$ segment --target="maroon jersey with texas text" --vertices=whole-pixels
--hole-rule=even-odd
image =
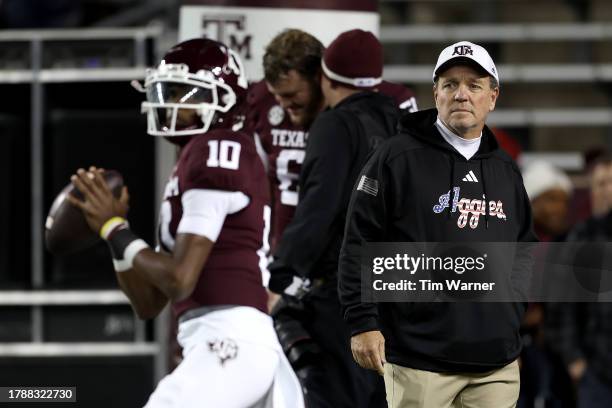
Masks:
[[[298,181],[301,165],[304,159],[308,132],[307,128],[293,124],[288,114],[276,101],[273,95],[268,90],[264,80],[250,85],[248,96],[248,130],[258,135],[267,158],[269,184],[272,190],[272,220],[271,243],[274,248],[284,229],[293,217],[298,200]]]
[[[301,168],[305,155],[305,151],[308,138],[308,128],[292,124],[288,114],[276,101],[273,95],[268,91],[265,80],[250,84],[248,96],[248,130],[258,135],[267,157],[268,167],[268,177],[272,191],[272,230],[271,235],[272,249],[276,246],[285,228],[293,217],[298,200],[298,181]],[[400,109],[412,112],[418,110],[414,92],[403,85],[383,81],[378,87],[379,92],[394,98]]]
[[[257,153],[252,135],[228,130],[213,130],[193,138],[183,149],[165,190],[160,216],[159,237],[161,247],[168,252],[173,252],[178,227],[183,214],[182,195],[190,189],[218,190],[243,193],[249,197],[249,204],[243,209],[226,217],[219,235],[201,272],[194,291],[188,298],[172,305],[177,316],[190,309],[212,305],[236,305],[251,306],[265,312],[267,295],[263,286],[260,261],[265,268],[264,251],[267,247],[267,237],[270,213],[268,187],[260,183],[265,177],[265,170]]]

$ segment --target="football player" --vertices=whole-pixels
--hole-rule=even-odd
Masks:
[[[259,401],[275,401],[273,406],[304,407],[298,382],[283,354],[266,307],[267,295],[261,278],[265,270],[270,211],[268,204],[269,193],[261,184],[265,172],[250,134],[238,131],[242,124],[247,82],[240,57],[223,44],[209,39],[193,39],[173,46],[155,69],[148,69],[143,89],[148,100],[141,105],[147,116],[149,134],[162,137],[181,146],[179,158],[166,187],[159,219],[159,252],[154,251],[130,229],[127,220],[128,194],[125,188],[120,199],[115,199],[105,183],[98,168],[80,169],[70,179],[84,195],[84,202],[71,197],[71,202],[83,211],[90,227],[109,243],[119,284],[140,317],[146,319],[155,317],[169,301],[179,321],[178,340],[183,349],[183,362],[161,381],[147,403],[146,407],[252,407]],[[281,383],[286,385],[281,393],[276,392]]]
[[[319,113],[326,108],[320,84],[321,72],[321,60],[324,48],[320,41],[306,32],[296,29],[288,29],[276,36],[267,46],[263,60],[265,79],[251,85],[249,89],[247,121],[249,130],[255,133],[260,153],[264,158],[268,168],[268,176],[272,190],[272,219],[271,246],[274,251],[284,229],[293,217],[298,200],[298,179],[304,158],[310,126]],[[413,91],[401,85],[383,81],[378,87],[378,91],[394,98],[400,109],[411,112],[418,110]]]

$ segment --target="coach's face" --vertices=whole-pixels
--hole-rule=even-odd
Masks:
[[[479,137],[489,113],[494,109],[499,92],[499,87],[491,88],[491,77],[478,71],[469,65],[455,65],[439,74],[438,79],[434,85],[434,97],[439,116],[447,127],[463,138],[470,139]]]
[[[292,123],[299,126],[309,126],[322,108],[323,99],[318,78],[310,79],[305,77],[296,71],[292,69],[282,76],[273,84],[268,82],[267,87],[281,107],[287,111]]]

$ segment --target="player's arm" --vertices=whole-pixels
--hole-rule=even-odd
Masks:
[[[91,167],[89,173],[80,168],[72,178],[72,182],[84,194],[85,201],[70,198],[71,202],[83,211],[91,229],[98,232],[107,241],[113,255],[113,260],[121,288],[130,299],[138,315],[143,318],[154,317],[162,310],[168,300],[176,301],[184,299],[193,291],[200,272],[205,263],[213,244],[207,237],[189,233],[178,234],[173,255],[155,252],[141,239],[130,230],[124,218],[127,212],[127,189],[123,193],[119,200],[115,199],[98,170]]]
[[[157,316],[169,301],[179,301],[189,296],[196,285],[199,274],[205,264],[214,243],[206,237],[193,234],[177,234],[176,244],[173,254],[155,252],[147,247],[137,253],[133,259],[133,267],[126,271],[117,272],[117,278],[121,288],[130,300],[140,318],[147,319]]]
[[[124,187],[119,200],[110,200],[105,183],[100,183],[98,176],[103,170],[91,167],[87,173],[81,168],[71,177],[71,181],[80,191],[84,193],[85,201],[78,200],[73,197],[66,197],[70,202],[82,210],[91,229],[98,233],[101,229],[104,221],[99,221],[115,217],[115,221],[125,220],[128,210],[129,198],[127,187]],[[114,259],[117,280],[121,289],[129,299],[137,315],[142,319],[154,318],[167,304],[168,298],[155,286],[147,280],[145,275],[131,267],[118,264]],[[92,197],[96,197],[95,202]]]
[[[168,302],[168,298],[155,286],[148,282],[145,275],[133,268],[124,272],[116,272],[117,281],[121,289],[129,299],[132,306],[139,318],[144,320],[156,317],[163,309]]]
[[[243,209],[248,205],[250,200],[244,193],[237,191],[226,191],[203,188],[192,188],[183,193],[181,202],[183,214],[177,229],[176,240],[172,255],[154,252],[150,248],[146,248],[135,255],[133,261],[133,269],[140,273],[169,299],[173,301],[179,301],[188,297],[193,291],[214,244],[220,233],[227,215],[235,213]],[[109,242],[112,249],[115,242]]]

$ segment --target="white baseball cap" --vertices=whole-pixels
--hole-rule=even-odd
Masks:
[[[446,47],[439,55],[433,74],[434,81],[441,67],[450,61],[458,58],[469,59],[473,61],[499,82],[499,78],[497,70],[493,61],[486,49],[476,44],[466,41],[461,41]]]
[[[561,189],[570,195],[572,191],[572,184],[570,179],[563,171],[546,161],[539,160],[530,164],[524,169],[522,174],[525,188],[530,201],[532,201],[546,191],[554,189]]]

